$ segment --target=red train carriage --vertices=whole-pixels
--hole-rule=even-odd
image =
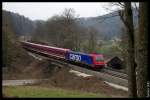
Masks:
[[[70,50],[69,49],[65,49],[61,48],[53,47],[45,45],[37,44],[29,42],[22,42],[23,47],[26,49],[38,52],[48,55],[56,57],[65,59],[66,52]]]

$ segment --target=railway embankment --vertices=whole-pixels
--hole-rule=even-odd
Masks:
[[[106,83],[100,79],[96,77],[92,76],[85,77],[81,77],[69,72],[71,70],[68,66],[60,67],[56,66],[52,64],[46,60],[43,60],[35,62],[29,66],[28,69],[26,69],[28,73],[26,73],[27,76],[30,76],[30,78],[28,79],[35,78],[35,76],[36,74],[36,78],[40,78],[44,77],[50,79],[43,81],[43,80],[39,82],[34,84],[30,84],[30,85],[39,86],[50,88],[50,86],[58,87],[60,88],[72,90],[77,90],[86,92],[101,93],[109,95],[112,95],[118,97],[126,97],[127,95],[127,91],[122,91],[124,90],[114,88],[110,86]],[[35,67],[33,68],[29,68],[32,66],[31,65]],[[19,77],[18,78],[19,79],[24,79],[20,77]],[[32,73],[29,73],[29,69],[31,72]],[[33,71],[37,71],[36,73]],[[30,74],[34,74],[34,75],[30,75]],[[46,70],[44,69],[49,68]],[[19,75],[22,73],[18,74]],[[17,77],[15,78],[17,79]],[[25,77],[23,78],[25,79]],[[42,75],[43,74],[45,75]]]

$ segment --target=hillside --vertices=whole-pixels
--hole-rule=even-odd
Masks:
[[[113,38],[116,37],[120,37],[122,34],[122,29],[124,26],[119,16],[112,17],[110,16],[117,15],[119,14],[116,12],[112,12],[112,13],[101,16],[96,17],[80,18],[78,20],[80,23],[80,25],[87,27],[91,26],[98,30],[101,35],[102,33],[105,37],[105,39],[109,39],[108,40]],[[137,26],[138,18],[137,14],[138,15],[137,11],[135,10],[133,10],[134,15],[133,20],[134,18],[134,24],[136,28]]]
[[[30,63],[34,61],[34,60],[31,56],[30,57],[27,53],[22,47],[18,39],[17,35],[14,30],[14,26],[13,28],[11,17],[10,16],[9,17],[10,13],[3,13],[2,16],[3,16],[2,31],[2,58],[3,62],[2,63],[2,67],[4,67],[8,69],[6,73],[4,74],[7,74],[6,77],[8,76],[9,78],[15,76],[15,74],[21,74],[24,70]]]
[[[26,36],[30,35],[34,32],[35,28],[35,23],[33,21],[26,17],[22,15],[19,15],[19,14],[8,11],[3,10],[2,13],[3,17],[2,15],[3,21],[4,24],[8,19],[7,20],[6,18],[7,15],[7,19],[8,17],[10,22],[8,23],[11,25],[12,29],[17,35],[18,36],[25,35]]]
[[[119,38],[122,34],[122,29],[124,26],[122,22],[119,17],[119,16],[112,17],[110,16],[115,15],[118,13],[116,12],[112,12],[111,14],[107,14],[102,16],[94,17],[82,18],[78,18],[77,20],[81,26],[88,27],[92,27],[99,31],[99,38],[102,34],[106,40],[112,39],[116,37],[117,37]],[[40,22],[37,20],[38,21],[33,21],[26,17],[22,15],[19,15],[19,14],[7,11],[4,11],[3,9],[3,15],[8,15],[11,20],[11,24],[15,33],[19,36],[23,36],[21,35],[28,36],[32,36],[33,33],[36,33],[37,22]],[[137,18],[138,20],[137,12],[136,10],[132,10],[134,11],[134,15],[133,20],[134,18],[134,24],[136,28],[137,26]],[[45,22],[41,20],[39,21],[44,24]],[[108,19],[105,19],[106,18]]]

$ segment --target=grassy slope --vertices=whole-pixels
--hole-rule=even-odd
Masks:
[[[8,87],[3,87],[3,95],[4,95],[8,97],[27,97],[40,98],[40,97],[44,98],[48,97],[46,98],[51,98],[55,97],[53,98],[57,97],[55,98],[68,97],[76,97],[74,98],[81,97],[100,97],[98,98],[108,97],[108,96],[100,94],[96,94],[92,93],[81,92],[76,90],[72,91],[74,90],[66,90],[58,88],[50,88],[35,86],[10,86]]]

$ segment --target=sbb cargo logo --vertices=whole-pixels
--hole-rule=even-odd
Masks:
[[[80,55],[70,54],[69,55],[69,59],[72,60],[77,61],[81,61],[81,56]]]

